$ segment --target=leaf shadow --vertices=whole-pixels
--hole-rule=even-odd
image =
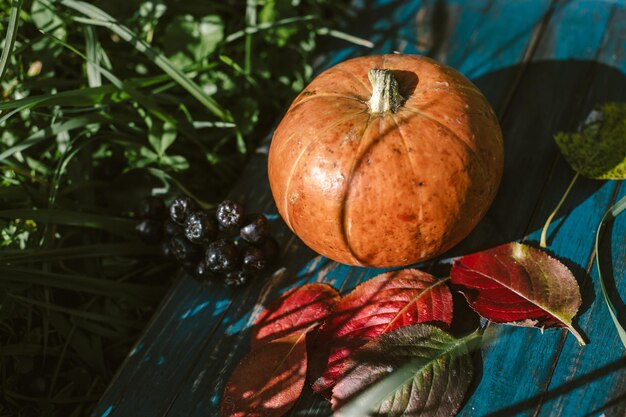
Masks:
[[[448,258],[476,252],[508,242],[519,241],[541,229],[550,212],[555,208],[573,175],[571,168],[565,163],[552,136],[559,131],[574,131],[592,108],[601,102],[626,100],[626,77],[620,70],[595,61],[575,60],[560,61],[546,60],[516,65],[491,72],[471,80],[481,89],[500,117],[505,143],[504,172],[498,193],[490,209],[475,229],[458,245],[442,256]],[[599,190],[604,182],[579,178],[554,220],[560,231],[574,210]],[[510,99],[503,98],[503,92],[512,88],[511,84],[521,76],[523,83],[515,88]],[[549,237],[554,238],[556,230],[552,229]],[[581,90],[580,83],[588,86]],[[585,93],[571,94],[577,90]]]
[[[625,368],[626,368],[626,358],[621,358],[595,370],[574,379],[561,385],[514,404],[488,414],[484,417],[507,417],[519,414],[535,408],[541,403],[545,403],[551,400],[564,396],[577,389],[588,385],[592,382]],[[620,400],[616,399],[607,402],[607,404],[611,403],[611,405],[626,400],[626,398],[621,398]]]
[[[607,402],[601,406],[587,413],[583,417],[592,417],[602,415],[608,415],[604,411],[612,408],[616,406],[621,405],[622,411],[626,404],[626,392],[612,399]],[[619,415],[617,411],[616,411],[615,415]]]

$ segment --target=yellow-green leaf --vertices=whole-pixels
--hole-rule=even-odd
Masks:
[[[555,135],[555,140],[566,160],[574,170],[586,177],[596,179],[626,179],[626,103],[605,103],[592,110],[577,132],[571,133],[565,133],[561,132]]]

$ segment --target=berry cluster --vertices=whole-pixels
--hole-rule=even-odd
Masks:
[[[198,280],[222,279],[225,284],[233,286],[242,286],[265,270],[278,254],[278,244],[271,236],[271,229],[267,218],[261,214],[253,214],[245,215],[243,205],[230,200],[221,201],[214,214],[203,210],[191,199],[186,197],[175,199],[169,207],[169,217],[165,204],[159,198],[149,197],[143,200],[139,213],[142,220],[137,227],[138,233],[147,241],[154,242],[160,239],[163,256],[174,258]]]

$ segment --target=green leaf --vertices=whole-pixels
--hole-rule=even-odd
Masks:
[[[258,15],[260,23],[273,23],[276,19],[277,13],[277,9],[276,0],[266,0],[264,5]]]
[[[626,348],[626,329],[623,327],[618,318],[616,309],[607,291],[605,280],[602,274],[599,257],[599,244],[601,232],[606,224],[625,210],[626,210],[626,196],[620,199],[614,206],[610,207],[604,215],[597,230],[595,240],[595,249],[596,255],[595,260],[602,291],[604,299],[617,332],[624,347]]]
[[[171,156],[163,156],[161,159],[161,164],[170,168],[174,171],[183,171],[189,168],[189,163],[185,157],[181,155],[173,155]]]
[[[217,15],[210,15],[197,19],[190,15],[183,15],[175,17],[165,30],[163,46],[165,54],[170,58],[170,60],[180,68],[196,63],[206,58],[213,53],[224,37],[224,26],[221,18]]]
[[[148,136],[149,141],[153,148],[159,156],[164,155],[166,151],[174,142],[176,140],[177,132],[176,126],[171,123],[166,122],[164,123],[155,122],[149,127]]]
[[[349,364],[350,371],[346,373],[333,390],[332,405],[336,417],[395,416],[450,416],[455,414],[460,407],[473,378],[473,368],[470,352],[481,338],[481,333],[477,331],[463,338],[458,339],[434,326],[423,324],[402,327],[382,335],[366,344],[352,355]]]
[[[21,0],[13,0],[11,4],[11,13],[9,19],[9,24],[7,29],[7,33],[1,56],[0,57],[0,81],[2,80],[6,67],[9,58],[13,50],[13,46],[14,46],[17,35],[17,29],[19,18],[19,14],[21,6]]]
[[[33,3],[31,9],[30,16],[35,26],[41,31],[46,32],[52,30],[51,34],[58,38],[65,40],[67,37],[67,31],[64,26],[64,22],[48,5],[36,0]]]
[[[555,140],[566,160],[574,170],[586,177],[596,179],[626,179],[626,103],[605,103],[592,110],[577,132],[573,133],[559,133],[555,136]]]

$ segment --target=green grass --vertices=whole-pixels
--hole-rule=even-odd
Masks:
[[[176,276],[176,266],[158,257],[158,248],[139,242],[134,233],[137,203],[145,195],[158,195],[168,199],[181,194],[191,195],[209,208],[227,194],[252,150],[257,146],[298,91],[302,89],[313,74],[312,63],[324,40],[332,37],[368,47],[368,42],[337,30],[347,3],[328,0],[275,1],[226,0],[221,2],[145,1],[0,0],[0,32],[5,34],[0,61],[0,371],[0,416],[87,416]]]

